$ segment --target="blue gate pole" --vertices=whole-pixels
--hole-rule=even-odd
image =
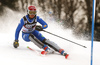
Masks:
[[[91,65],[93,65],[93,45],[94,33],[94,29],[95,17],[95,6],[96,2],[97,1],[93,0],[93,4],[92,17],[92,33],[91,37],[92,35],[91,42]]]

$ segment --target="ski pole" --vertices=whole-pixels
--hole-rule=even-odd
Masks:
[[[85,48],[87,48],[87,47],[77,43],[70,40],[64,38],[60,36],[54,34],[50,32],[43,30],[45,32],[58,37],[62,39],[66,40],[75,44],[81,46]]]

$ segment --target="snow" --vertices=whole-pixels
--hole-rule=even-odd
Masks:
[[[35,53],[35,52],[28,49],[27,46],[32,47],[30,48],[37,50],[35,51],[41,52],[42,50],[43,49],[39,49],[36,45],[33,44],[35,43],[29,42],[25,42],[21,37],[21,31],[20,33],[19,40],[19,44],[20,44],[18,48],[16,49],[13,47],[14,37],[15,30],[17,25],[19,21],[23,15],[23,14],[16,12],[16,13],[12,11],[10,11],[10,12],[12,16],[8,17],[9,16],[5,16],[5,21],[3,17],[2,18],[1,16],[0,21],[4,21],[2,24],[4,25],[2,26],[0,26],[1,27],[0,36],[0,65],[90,65],[91,57],[91,41],[88,41],[81,39],[80,40],[75,38],[72,34],[73,31],[69,29],[64,29],[58,24],[54,22],[49,21],[47,22],[49,26],[46,30],[55,34],[61,36],[65,38],[73,41],[83,45],[87,47],[88,48],[84,48],[75,44],[72,43],[56,37],[44,32],[41,32],[46,38],[51,40],[52,41],[56,43],[68,53],[69,55],[68,59],[65,59],[65,57],[60,55],[61,54],[55,53],[57,54],[52,54],[44,56],[41,56]],[[94,50],[93,57],[93,65],[100,65],[100,43],[96,41],[94,41],[94,48],[93,52]],[[14,13],[18,15],[14,16]],[[6,23],[4,22],[9,21]],[[6,25],[5,27],[4,24]]]

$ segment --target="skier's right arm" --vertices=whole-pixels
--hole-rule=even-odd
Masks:
[[[20,22],[17,27],[15,34],[15,40],[13,44],[13,45],[16,49],[19,45],[18,41],[19,35],[19,33],[22,28],[24,24],[23,17],[20,21]]]
[[[16,29],[15,36],[15,40],[18,40],[19,36],[19,33],[22,28],[24,24],[24,22],[23,17],[20,21],[20,22],[17,27]]]

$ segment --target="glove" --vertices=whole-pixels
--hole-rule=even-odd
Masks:
[[[35,30],[42,31],[43,31],[43,30],[42,26],[38,25],[36,25]]]
[[[17,48],[19,45],[18,40],[15,40],[13,44],[14,48]]]

